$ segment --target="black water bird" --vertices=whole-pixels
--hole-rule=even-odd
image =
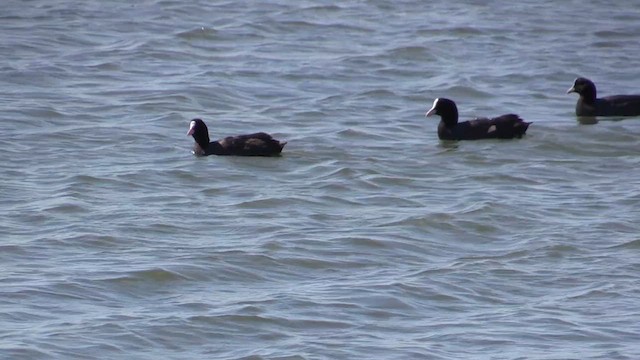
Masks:
[[[576,105],[576,115],[581,117],[594,116],[636,116],[640,115],[640,95],[619,95],[609,96],[601,98],[597,98],[597,92],[595,84],[591,80],[581,77],[575,79],[573,86],[566,93],[576,92],[580,95]]]
[[[244,135],[230,136],[210,143],[208,128],[202,119],[193,119],[190,124],[187,136],[193,136],[195,143],[193,153],[198,156],[217,155],[256,156],[278,156],[287,142],[281,142],[275,139],[269,134],[262,132]]]
[[[471,120],[462,122],[458,122],[458,111],[455,102],[449,99],[443,98],[436,98],[432,107],[426,113],[427,117],[435,114],[440,116],[441,120],[438,126],[438,137],[442,140],[468,140],[487,139],[494,138],[503,139],[522,138],[531,122],[526,122],[517,115],[513,114],[507,114],[492,118],[478,118]]]

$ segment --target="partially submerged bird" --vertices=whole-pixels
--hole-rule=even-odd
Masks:
[[[502,115],[494,118],[478,118],[471,120],[462,122],[458,122],[458,111],[455,102],[449,99],[443,98],[436,98],[432,107],[426,113],[427,117],[435,114],[440,116],[441,120],[438,126],[438,137],[442,140],[471,140],[495,138],[503,139],[522,138],[531,122],[526,122],[517,115],[513,114]]]
[[[640,95],[617,95],[600,98],[597,98],[597,93],[595,85],[591,80],[582,77],[576,78],[573,85],[566,93],[576,92],[580,95],[576,105],[576,116],[636,116],[640,115]]]
[[[199,156],[216,155],[256,156],[278,156],[287,142],[281,142],[273,138],[269,134],[262,132],[244,135],[231,136],[211,142],[209,137],[208,128],[202,119],[193,119],[190,124],[187,136],[191,135],[195,139],[194,154]]]

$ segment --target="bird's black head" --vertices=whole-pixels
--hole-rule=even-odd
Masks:
[[[595,84],[590,80],[582,77],[578,77],[580,78],[575,79],[573,86],[566,93],[570,93],[574,92],[577,93],[581,96],[587,101],[592,102],[596,100],[597,94]]]
[[[426,116],[430,116],[434,114],[439,115],[447,127],[454,126],[458,123],[458,111],[455,102],[449,99],[445,98],[436,98],[431,108],[427,111]]]
[[[199,146],[204,150],[208,147],[210,141],[209,136],[208,129],[206,125],[203,120],[199,119],[193,119],[190,123],[189,130],[187,136],[191,135]]]

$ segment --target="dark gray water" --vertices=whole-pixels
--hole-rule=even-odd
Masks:
[[[575,95],[564,94],[578,75],[592,78],[603,95],[640,92],[638,77],[640,3],[593,1],[346,1],[333,4],[320,1],[211,2],[207,1],[6,1],[2,2],[0,49],[0,151],[0,198],[0,359],[640,359],[640,119],[603,119],[588,126],[574,117]],[[436,134],[437,120],[423,115],[437,96],[456,99],[463,118],[515,112],[533,123],[524,139],[514,141],[440,142]],[[186,131],[192,117],[203,117],[214,137],[264,130],[289,143],[281,158],[193,157]]]

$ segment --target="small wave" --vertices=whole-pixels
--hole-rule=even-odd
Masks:
[[[476,35],[483,34],[485,30],[474,27],[468,26],[455,26],[453,27],[442,28],[434,29],[421,29],[416,31],[417,34],[423,36],[444,35],[448,37],[455,35],[461,36],[470,35]]]
[[[371,90],[363,92],[358,94],[358,97],[365,98],[377,98],[381,99],[396,98],[398,97],[398,95],[392,91],[385,89],[373,89],[375,90]]]
[[[598,31],[594,32],[594,35],[598,37],[605,38],[623,38],[636,37],[637,33],[632,31],[632,32],[623,31],[619,30],[601,30],[603,31]]]
[[[439,90],[439,93],[446,94],[452,98],[490,98],[494,96],[492,93],[486,91],[482,91],[477,88],[473,86],[467,86],[455,85],[450,87]]]
[[[615,285],[601,285],[596,288],[592,288],[580,289],[571,293],[566,295],[565,298],[568,301],[575,301],[581,299],[587,301],[599,301],[608,299],[612,299],[621,295],[617,291],[610,291],[615,288]]]
[[[91,68],[98,70],[109,71],[114,71],[121,70],[121,67],[119,63],[115,62],[102,62],[92,65],[87,66]]]
[[[202,27],[197,28],[177,33],[176,35],[177,37],[190,40],[195,39],[211,39],[215,38],[218,33],[218,31],[212,28]]]
[[[299,257],[294,257],[286,258],[279,258],[279,262],[287,266],[294,267],[299,271],[305,270],[303,271],[331,270],[339,268],[344,269],[357,267],[357,262],[353,258],[341,260],[341,259],[335,257],[330,259],[325,259],[306,257],[305,258]]]
[[[630,249],[635,250],[640,249],[640,239],[636,239],[636,240],[629,241],[622,244],[620,244],[609,247],[609,249]]]
[[[68,182],[73,183],[81,183],[94,184],[102,182],[105,178],[100,178],[92,175],[88,175],[82,174],[80,175],[73,175],[70,179],[69,177]]]
[[[625,45],[621,43],[612,41],[604,41],[600,42],[595,42],[591,45],[597,48],[623,48]]]
[[[388,242],[377,239],[370,238],[356,237],[348,237],[346,238],[335,239],[343,243],[347,243],[352,245],[358,248],[389,248]]]
[[[106,279],[104,281],[124,284],[129,283],[147,282],[162,283],[166,283],[178,281],[189,280],[189,277],[183,275],[177,272],[161,268],[157,268],[153,269],[143,270],[129,272],[123,275],[122,275]]]
[[[356,32],[365,33],[369,33],[371,30],[365,27],[359,26],[353,24],[337,23],[330,23],[312,22],[301,20],[295,21],[283,21],[278,23],[278,26],[287,28],[290,32],[292,29],[296,29],[298,31],[304,30],[308,31],[313,28],[320,28],[324,31],[356,33]]]
[[[38,118],[42,118],[50,120],[55,119],[65,118],[67,115],[60,111],[56,109],[52,108],[33,108],[29,109],[21,110],[24,114]]]
[[[386,139],[384,137],[368,132],[358,129],[349,128],[347,129],[341,130],[337,132],[337,136],[349,139],[361,139],[367,141],[382,140]]]
[[[3,343],[2,351],[0,351],[0,354],[7,359],[43,359],[52,358],[52,354],[51,351],[45,349],[43,350],[38,349],[37,346],[29,346],[27,347],[23,341],[17,342],[13,345],[10,341]],[[69,353],[67,352],[66,356],[68,356]]]
[[[73,202],[69,202],[71,203],[66,203],[54,205],[44,209],[44,211],[65,214],[73,214],[86,212],[87,208],[83,205]]]
[[[431,55],[428,48],[423,46],[403,46],[401,47],[394,48],[388,51],[388,55],[394,58],[399,58],[397,57],[406,58],[418,58],[431,57]]]
[[[408,216],[395,220],[379,224],[378,227],[397,227],[401,228],[410,227],[418,227],[422,228],[428,225],[444,223],[448,223],[454,220],[454,216],[447,213],[436,213],[434,214],[424,215]]]
[[[332,13],[341,11],[343,8],[337,5],[333,4],[329,5],[313,5],[300,9],[300,11],[307,12],[325,12]]]
[[[580,249],[578,247],[570,245],[562,244],[556,244],[558,245],[553,245],[544,249],[549,257],[557,258],[562,257],[563,257],[569,254],[573,254],[577,253]]]
[[[96,249],[94,248],[102,249],[106,248],[108,249],[116,247],[126,241],[122,239],[114,236],[89,233],[82,233],[84,234],[79,234],[52,240],[56,246],[68,246],[91,249]]]
[[[314,203],[304,199],[297,199],[292,197],[290,198],[269,198],[252,200],[244,201],[235,205],[239,207],[247,209],[270,209],[291,206],[293,202],[308,203]]]
[[[234,324],[238,327],[245,327],[249,326],[253,328],[258,325],[265,326],[270,328],[280,326],[286,326],[290,328],[305,329],[347,329],[353,327],[349,322],[324,319],[297,319],[293,316],[289,316],[285,318],[281,317],[273,317],[258,315],[230,314],[223,315],[199,315],[191,317],[187,320],[195,322],[203,322],[209,324],[216,324],[219,326],[226,326]]]

